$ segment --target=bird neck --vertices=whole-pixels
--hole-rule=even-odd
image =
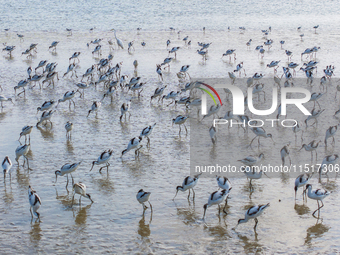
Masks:
[[[249,222],[247,221],[249,220],[247,216],[245,219],[240,219],[238,223],[239,224]]]

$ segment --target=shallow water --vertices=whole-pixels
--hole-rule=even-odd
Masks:
[[[333,178],[323,186],[333,193],[324,200],[325,206],[321,212],[322,219],[317,220],[310,215],[317,207],[315,200],[303,203],[300,189],[297,203],[294,202],[294,180],[286,175],[269,179],[265,177],[254,182],[254,192],[249,192],[248,181],[244,178],[233,178],[227,216],[218,217],[216,207],[208,208],[206,223],[202,222],[203,206],[207,201],[209,194],[217,189],[215,178],[201,178],[197,186],[195,204],[186,200],[187,193],[179,193],[175,201],[171,200],[175,193],[175,189],[189,173],[190,157],[190,134],[178,137],[178,126],[172,126],[171,119],[186,112],[182,106],[175,108],[155,103],[150,105],[149,99],[156,87],[167,84],[166,93],[181,88],[176,75],[182,65],[191,64],[189,71],[191,77],[204,78],[224,78],[230,82],[226,72],[234,70],[236,64],[243,61],[248,76],[260,71],[272,78],[274,70],[264,68],[271,60],[288,61],[279,45],[278,40],[287,40],[284,47],[295,52],[292,60],[301,64],[300,54],[306,47],[321,46],[317,58],[319,69],[312,91],[319,91],[318,84],[323,68],[330,64],[339,66],[337,42],[338,34],[320,30],[316,35],[312,29],[306,29],[303,42],[293,25],[289,30],[274,29],[268,37],[274,39],[274,47],[261,59],[253,48],[264,41],[260,32],[248,31],[241,35],[236,29],[230,32],[207,29],[205,34],[197,30],[204,25],[188,25],[187,31],[183,32],[180,39],[167,31],[142,31],[138,36],[134,30],[120,31],[116,34],[125,43],[135,40],[135,52],[129,56],[126,50],[115,50],[113,64],[123,61],[122,74],[133,76],[133,60],[139,60],[138,73],[147,84],[140,98],[119,91],[112,104],[106,98],[97,116],[85,117],[93,101],[102,99],[103,85],[86,90],[84,100],[77,95],[75,100],[76,108],[69,110],[67,102],[60,104],[52,118],[53,127],[32,130],[29,157],[31,170],[16,165],[14,158],[21,128],[26,125],[35,125],[40,114],[36,115],[36,108],[46,100],[58,100],[66,91],[77,89],[74,85],[81,78],[62,77],[69,63],[67,59],[76,51],[81,51],[80,63],[77,69],[78,77],[99,60],[92,56],[93,44],[88,48],[85,44],[96,38],[104,38],[103,57],[109,55],[108,38],[114,38],[112,32],[95,31],[91,33],[84,31],[87,22],[78,25],[79,29],[70,36],[65,32],[31,32],[35,30],[51,30],[49,26],[33,22],[28,25],[24,41],[20,43],[14,32],[1,34],[0,41],[17,47],[10,59],[3,51],[0,62],[2,94],[14,98],[14,105],[4,103],[5,107],[0,115],[0,159],[8,155],[14,164],[11,181],[7,175],[5,182],[0,182],[0,224],[1,250],[6,253],[74,253],[79,252],[201,254],[222,252],[227,253],[295,253],[314,252],[331,253],[339,250],[338,211],[337,201],[339,197],[338,181]],[[22,79],[27,77],[26,70],[28,66],[35,67],[43,58],[58,63],[59,80],[54,88],[27,89],[26,98],[14,96],[13,87]],[[263,151],[267,156],[266,161],[280,162],[279,153],[275,154],[268,140],[262,141],[263,146],[252,150],[247,147],[253,134],[244,135],[242,131],[233,130],[224,134],[238,159]],[[71,209],[72,189],[65,190],[66,177],[59,177],[56,185],[54,172],[66,163],[73,163],[83,160],[82,164],[73,175],[76,182],[81,181],[87,185],[87,191],[95,202],[91,205],[87,199],[83,197],[81,206],[75,204]],[[338,101],[333,101],[337,75],[329,86],[328,94],[320,99],[321,108],[328,108],[316,129],[310,128],[304,133],[304,142],[316,139],[324,139],[325,129],[338,123],[337,119],[330,117],[338,107]],[[147,149],[144,140],[140,158],[136,160],[132,151],[120,159],[121,152],[132,137],[138,136],[143,128],[157,122],[151,138],[151,149]],[[268,202],[272,204],[260,218],[256,235],[253,230],[253,221],[238,227],[237,232],[231,230],[250,205]],[[154,68],[167,56],[166,39],[171,39],[171,46],[181,46],[169,73],[164,72],[164,83],[159,82]],[[31,222],[27,197],[27,185],[32,185],[42,199],[41,222]],[[104,169],[100,175],[98,165],[90,172],[91,162],[97,159],[101,152],[112,147],[115,152],[108,173]],[[142,217],[142,207],[136,200],[135,195],[140,188],[152,192],[150,200],[153,206],[152,221],[149,210]],[[310,163],[310,153],[303,151],[297,154],[300,145],[299,141],[291,147],[293,164]],[[278,146],[295,139],[290,131],[275,128],[276,135],[275,140]],[[197,53],[196,41],[212,42],[206,64]],[[131,120],[119,123],[120,105],[131,99]],[[38,52],[31,62],[20,54],[32,43],[38,43]],[[320,146],[318,153],[319,162],[324,156],[337,152],[339,142],[337,138],[335,147]],[[221,54],[229,48],[237,48],[237,63],[229,63],[228,59],[221,59]],[[74,122],[72,140],[66,141],[64,125],[68,121]],[[213,155],[219,144],[212,148],[207,130],[204,134],[206,150]],[[58,40],[57,54],[52,54],[46,50],[53,40]],[[188,34],[192,42],[191,48],[185,47],[181,39]],[[249,51],[244,43],[253,38],[252,46]],[[237,79],[236,84],[245,89],[244,82]],[[227,104],[220,112],[224,113],[231,107]],[[143,40],[148,44],[144,49],[140,44]],[[313,177],[312,184],[317,187],[317,179]],[[305,79],[300,71],[296,76]],[[308,103],[308,109],[312,110],[312,103]],[[160,29],[150,24],[150,29]]]

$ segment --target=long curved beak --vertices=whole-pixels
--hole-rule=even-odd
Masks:
[[[91,172],[94,166],[94,164],[92,164],[92,166],[90,170]]]
[[[203,219],[205,219],[206,209],[205,207],[204,212]]]
[[[269,178],[270,178],[264,171],[263,174]]]
[[[177,195],[178,191],[179,190],[177,190],[175,195],[173,199],[171,200],[174,200]]]
[[[55,183],[57,183],[57,173],[56,175],[56,179]]]

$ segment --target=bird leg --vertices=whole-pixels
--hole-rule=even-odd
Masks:
[[[312,215],[314,216],[314,215],[318,210],[319,212],[320,207],[318,199],[317,201],[318,205],[318,209],[315,210]]]
[[[153,213],[153,209],[151,204],[148,200],[149,206],[150,204],[151,214]]]
[[[188,201],[190,197],[190,190],[189,188]]]
[[[255,221],[254,231],[256,231],[256,229],[258,222],[257,218],[254,219]]]
[[[227,211],[225,210],[227,206],[227,200],[226,198],[226,202],[224,207],[223,210],[224,213],[227,214]]]
[[[195,198],[195,194],[194,189],[192,189],[193,193],[193,201]]]
[[[251,145],[253,142],[257,137],[256,135],[252,140],[249,146],[250,148],[251,146]]]

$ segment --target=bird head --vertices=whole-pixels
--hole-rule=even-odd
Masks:
[[[92,164],[92,166],[90,170],[91,172],[93,168],[96,162],[97,161],[93,161]]]
[[[57,176],[60,175],[61,175],[61,171],[60,170],[56,170],[58,171],[55,171],[56,179],[55,184],[57,181]]]
[[[92,203],[94,202],[91,198],[90,194],[86,194],[86,197],[90,199]]]

